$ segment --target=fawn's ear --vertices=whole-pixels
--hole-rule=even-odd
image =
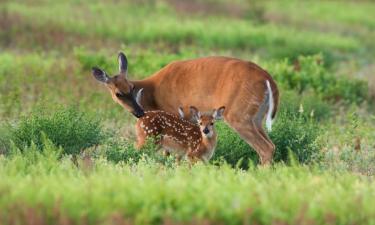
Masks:
[[[139,106],[143,106],[141,104],[141,100],[143,93],[143,88],[142,88],[137,92],[136,97],[136,102]]]
[[[201,116],[201,114],[197,108],[193,106],[190,106],[190,110],[191,118],[195,121],[197,122],[197,120],[198,122]]]
[[[223,106],[219,108],[214,111],[213,116],[215,120],[219,120],[223,119],[223,115],[225,108],[224,106]]]
[[[104,83],[108,83],[108,82],[110,78],[104,71],[97,67],[93,67],[92,70],[92,74],[96,79],[97,80]]]
[[[178,111],[180,118],[184,118],[185,115],[184,114],[183,108],[181,106],[180,108],[179,106]]]
[[[128,62],[126,57],[124,53],[122,52],[121,51],[118,55],[119,71],[120,74],[125,75],[123,76],[127,79]]]

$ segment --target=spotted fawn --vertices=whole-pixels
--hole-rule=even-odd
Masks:
[[[143,116],[139,117],[136,124],[137,143],[136,146],[139,150],[145,143],[148,137],[154,138],[156,144],[165,149],[166,152],[176,155],[178,161],[186,157],[191,162],[195,162],[200,160],[206,162],[210,160],[213,155],[217,141],[217,134],[214,127],[214,121],[222,119],[225,108],[224,106],[212,111],[214,113],[206,114],[207,113],[202,114],[196,107],[192,106],[190,108],[190,113],[197,124],[191,122],[174,114],[167,112],[158,110],[152,111],[145,111]],[[137,95],[137,101],[139,105],[142,90]]]

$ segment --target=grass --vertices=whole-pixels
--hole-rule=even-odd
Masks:
[[[160,3],[152,7],[140,8],[128,3],[119,4],[94,2],[87,8],[83,8],[80,4],[69,2],[49,3],[39,6],[21,4],[17,2],[5,4],[5,9],[10,16],[23,18],[21,24],[32,30],[44,30],[48,33],[55,30],[85,39],[93,36],[118,42],[137,44],[166,44],[176,46],[185,45],[200,46],[206,49],[220,48],[225,49],[233,49],[245,48],[250,51],[254,50],[267,56],[280,58],[287,57],[296,57],[300,54],[312,54],[322,52],[331,56],[335,51],[356,52],[358,48],[363,48],[360,42],[353,38],[340,36],[333,33],[319,33],[294,29],[289,27],[270,24],[258,25],[250,21],[217,17],[208,17],[186,18],[178,16],[167,4]],[[46,39],[53,44],[56,35],[52,35]],[[152,19],[138,20],[146,15]],[[29,25],[30,18],[38,18]],[[67,12],[71,13],[69,17],[64,16]],[[127,9],[129,13],[123,13],[123,9]],[[33,38],[32,41],[38,42],[39,40]],[[18,36],[13,40],[17,42]],[[35,43],[39,45],[46,43]]]
[[[141,162],[137,165],[113,164],[100,159],[92,161],[93,165],[89,169],[82,164],[78,169],[68,157],[60,160],[50,153],[56,150],[46,148],[44,153],[35,152],[38,159],[32,163],[29,158],[17,153],[8,158],[1,157],[0,173],[3,178],[0,187],[3,197],[0,201],[2,209],[2,218],[19,215],[17,220],[22,222],[36,217],[43,221],[56,222],[63,218],[68,221],[78,221],[87,220],[90,225],[116,219],[137,224],[147,224],[193,222],[210,224],[223,223],[227,224],[256,223],[264,224],[275,223],[299,224],[311,221],[318,224],[329,223],[345,224],[350,223],[373,223],[374,214],[372,207],[374,188],[373,181],[344,172],[339,174],[331,173],[312,167],[275,165],[269,168],[252,168],[248,171],[235,170],[225,165],[219,167],[198,165],[191,168],[183,166],[169,168],[150,162]],[[24,205],[19,208],[13,208],[20,203]],[[29,214],[22,214],[23,210],[29,210]],[[54,211],[46,210],[50,208]]]

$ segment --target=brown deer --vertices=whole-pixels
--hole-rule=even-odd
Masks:
[[[225,107],[221,107],[213,112],[212,114],[201,114],[195,107],[191,106],[190,108],[191,114],[198,123],[198,125],[191,122],[174,114],[160,110],[146,111],[137,121],[136,125],[137,143],[136,147],[139,149],[144,145],[147,139],[151,137],[155,139],[156,143],[165,149],[169,153],[176,155],[178,162],[185,156],[192,163],[200,160],[207,163],[213,155],[217,141],[217,135],[214,126],[214,122],[222,118]]]
[[[123,53],[119,53],[119,74],[110,78],[102,69],[94,67],[92,73],[97,80],[106,84],[111,93],[114,100],[138,117],[142,117],[142,110],[135,107],[132,98],[138,90],[144,89],[144,95],[141,102],[145,110],[161,110],[177,114],[179,105],[185,108],[193,105],[205,112],[224,105],[228,108],[224,114],[224,121],[233,129],[249,144],[253,147],[258,154],[262,164],[270,163],[275,149],[274,145],[263,128],[262,123],[265,117],[267,129],[271,130],[272,120],[276,115],[279,99],[279,92],[276,84],[270,75],[256,64],[238,59],[218,56],[201,58],[190,60],[172,62],[150,77],[143,80],[133,81],[129,80],[127,74],[128,63],[126,57]],[[186,118],[191,118],[191,113],[187,112]]]

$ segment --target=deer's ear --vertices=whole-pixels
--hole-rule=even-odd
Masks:
[[[119,71],[119,73],[124,75],[125,77],[126,78],[127,78],[128,62],[126,57],[124,53],[122,52],[121,51],[118,55]]]
[[[178,111],[180,118],[184,118],[185,115],[184,114],[183,108],[181,106],[180,108],[179,106]]]
[[[190,106],[190,110],[191,118],[195,121],[197,122],[197,120],[198,122],[201,116],[201,114],[197,108],[193,106]]]
[[[97,80],[104,83],[108,83],[109,79],[110,79],[109,77],[104,71],[97,67],[93,67],[92,70],[92,74],[96,79]]]
[[[139,106],[143,106],[141,104],[141,100],[143,92],[143,88],[142,88],[137,92],[136,97],[136,102]]]
[[[223,106],[219,108],[214,111],[213,116],[215,120],[219,120],[223,119],[223,115],[225,108],[224,106]]]

